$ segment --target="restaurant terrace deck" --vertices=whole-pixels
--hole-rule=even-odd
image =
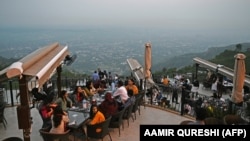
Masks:
[[[140,125],[145,124],[156,124],[173,125],[178,124],[182,121],[185,120],[189,120],[193,118],[186,116],[180,116],[179,114],[170,112],[159,108],[157,107],[145,107],[145,109],[142,105],[141,110],[141,115],[137,116],[137,118],[133,123],[131,118],[129,128],[126,121],[124,121],[124,130],[121,129],[121,136],[119,137],[118,133],[118,129],[110,129],[112,140],[117,141],[128,141],[126,140],[135,141],[140,141],[139,137]],[[18,129],[18,123],[16,115],[17,115],[16,111],[16,107],[9,107],[5,109],[5,114],[8,124],[6,125],[6,129],[4,129],[4,125],[0,124],[0,140],[2,140],[5,138],[10,137],[14,137],[12,136],[23,138],[23,131]],[[31,141],[42,141],[42,137],[40,135],[38,130],[41,128],[42,124],[42,120],[36,108],[31,109],[31,114],[33,118],[32,130],[31,137]],[[105,141],[109,140],[109,136],[105,136],[104,141]],[[78,138],[77,141],[83,140],[82,139],[82,138]],[[72,139],[73,141],[73,136]]]

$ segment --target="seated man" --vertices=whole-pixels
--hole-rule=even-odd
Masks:
[[[119,80],[117,86],[118,84],[118,87],[116,91],[114,92],[113,97],[118,97],[118,95],[121,100],[121,103],[124,104],[125,104],[126,100],[127,101],[129,97],[127,91],[127,90],[123,84],[123,81]]]

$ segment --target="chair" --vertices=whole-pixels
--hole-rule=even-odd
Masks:
[[[247,122],[243,120],[240,116],[236,115],[234,115],[228,114],[230,115],[226,115],[223,117],[223,121],[225,125],[240,125],[247,124]]]
[[[143,95],[139,95],[137,96],[136,97],[135,104],[133,105],[132,114],[135,116],[133,117],[132,115],[133,120],[136,120],[136,113],[139,109],[139,105],[140,107],[139,102],[140,102]]]
[[[145,95],[145,93],[146,95],[145,90],[141,90],[139,93],[139,95],[142,95],[142,97],[139,103],[139,106],[140,104],[139,109],[140,112],[140,106],[142,106],[144,106],[144,110],[146,108]]]
[[[145,94],[143,93],[139,93],[140,96],[138,102],[139,100],[138,105],[138,112],[140,116],[141,111],[140,113],[141,109],[140,110],[141,105],[143,105],[145,110],[145,105],[144,98]]]
[[[118,128],[119,130],[119,137],[120,135],[120,126],[122,125],[123,127],[123,116],[126,108],[125,108],[120,111],[111,116],[111,120],[109,126],[109,128]]]
[[[126,108],[123,115],[123,120],[127,120],[128,125],[129,127],[129,122],[130,116],[134,122],[134,120],[132,116],[133,105],[135,104],[131,104],[127,107]],[[124,126],[124,125],[123,124],[123,126]]]
[[[109,125],[111,120],[111,116],[109,116],[105,121],[97,124],[91,125],[87,124],[87,139],[91,138],[98,139],[102,139],[103,141],[103,138],[107,135],[109,135],[111,141],[112,141],[111,134],[110,136],[109,129]],[[97,127],[98,128],[101,128],[102,129],[101,132],[96,132]]]
[[[217,118],[213,117],[207,117],[209,118],[205,118],[204,123],[205,121],[205,125],[224,125],[223,121]]]
[[[65,131],[67,132],[61,133],[50,133],[48,130],[48,128],[43,128],[39,130],[40,133],[44,141],[56,141],[54,140],[61,141],[69,141],[69,136],[70,130]]]
[[[18,137],[9,137],[2,140],[3,141],[22,141],[24,140]]]
[[[5,130],[6,128],[7,121],[4,115],[4,111],[6,106],[5,103],[1,105],[0,108],[0,123],[3,123]]]

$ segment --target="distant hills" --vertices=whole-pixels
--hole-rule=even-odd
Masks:
[[[171,58],[166,57],[165,61],[161,62],[157,64],[152,64],[152,70],[153,72],[158,71],[162,71],[163,68],[169,69],[172,68],[177,68],[179,69],[193,64],[193,58],[195,57],[199,57],[203,59],[210,60],[215,63],[222,64],[223,64],[228,67],[233,68],[234,66],[234,55],[237,54],[236,47],[237,44],[232,44],[234,45],[230,45],[222,47],[211,47],[206,50],[206,51],[198,53],[189,53],[181,55],[176,56]],[[12,63],[18,60],[12,58],[8,59],[0,56],[0,68],[1,70],[8,66]],[[245,52],[250,50],[250,43],[241,43],[241,51],[239,52]],[[250,70],[250,63],[246,63],[246,68],[249,73]],[[250,62],[250,53],[246,54],[247,55],[246,62]]]
[[[216,62],[221,61],[224,62],[220,64],[225,64],[225,66],[227,66],[231,68],[233,68],[234,62],[234,53],[237,53],[237,51],[235,52],[231,52],[232,54],[229,53],[229,54],[224,55],[222,54],[221,57],[217,57],[221,59],[216,59],[215,57],[218,55],[224,52],[227,50],[235,51],[236,49],[236,44],[232,45],[231,45],[223,47],[212,47],[207,49],[207,51],[198,53],[190,53],[177,56],[167,59],[163,62],[156,64],[152,66],[152,71],[160,71],[165,67],[166,69],[173,68],[180,68],[191,65],[194,63],[193,60],[194,57],[199,57],[203,59],[210,60],[214,58],[215,63]],[[244,52],[250,49],[250,43],[241,43],[241,51]],[[248,56],[246,59],[250,59]],[[246,61],[246,62],[250,62],[250,61]],[[224,60],[226,61],[223,61]]]
[[[11,58],[9,59],[5,58],[1,56],[0,57],[0,70],[1,70],[7,67],[13,63],[14,62],[18,60],[16,59]]]

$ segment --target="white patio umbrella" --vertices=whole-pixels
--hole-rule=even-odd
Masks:
[[[245,60],[246,56],[243,54],[239,53],[234,56],[235,60],[234,70],[233,85],[232,95],[231,99],[233,103],[239,103],[243,102],[243,89],[245,78],[245,71],[246,73],[245,66]]]
[[[146,79],[150,78],[151,74],[151,69],[150,71],[151,67],[151,44],[150,43],[146,43],[145,46],[145,66],[144,71],[145,79]]]
[[[145,61],[144,72],[144,76],[145,78],[144,85],[145,94],[144,101],[146,97],[147,83],[149,79],[150,81],[151,73],[151,45],[150,43],[146,43],[145,46]],[[152,103],[152,99],[153,99],[151,94],[151,105]]]

